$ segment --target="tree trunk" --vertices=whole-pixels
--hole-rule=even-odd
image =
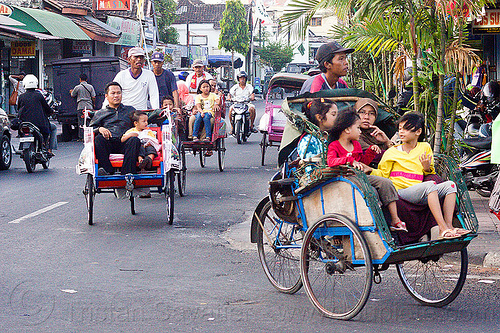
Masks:
[[[413,11],[411,7],[410,13],[411,17],[410,22],[410,37],[412,45],[413,52],[412,56],[413,84],[413,89],[414,111],[419,113],[419,100],[418,77],[418,71],[417,64],[418,50],[415,29],[415,23],[413,15]]]
[[[444,74],[439,75],[438,99],[435,134],[433,151],[435,155],[441,152],[441,148],[442,139],[442,134],[444,107]],[[445,59],[446,43],[446,39],[447,35],[446,32],[446,28],[444,20],[440,17],[440,33],[441,37],[440,42],[440,61],[444,70]]]

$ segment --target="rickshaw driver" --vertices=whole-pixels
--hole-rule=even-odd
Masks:
[[[301,89],[300,94],[307,92],[313,93],[322,90],[336,89],[343,88],[348,88],[347,83],[340,77],[347,75],[348,69],[347,55],[355,51],[353,50],[355,49],[342,47],[338,42],[331,42],[322,45],[317,52],[315,58],[318,62],[321,73],[306,80]]]
[[[140,140],[137,136],[133,136],[121,143],[121,137],[126,131],[132,127],[132,121],[130,116],[136,109],[131,106],[126,106],[122,104],[122,89],[119,83],[115,82],[109,82],[105,88],[105,95],[108,105],[96,112],[89,126],[94,128],[95,137],[94,141],[95,145],[95,154],[99,164],[98,175],[101,176],[109,175],[114,173],[114,169],[109,159],[110,153],[120,153],[124,154],[123,164],[121,170],[121,174],[136,173],[136,163],[138,159],[141,144]]]
[[[255,95],[253,91],[253,87],[251,84],[247,84],[247,79],[248,77],[245,71],[241,71],[237,76],[238,83],[231,88],[229,92],[228,99],[236,102],[251,101],[255,101]],[[250,128],[253,133],[258,133],[257,129],[254,127],[254,123],[256,115],[255,107],[252,103],[248,103],[249,110],[250,116]],[[229,110],[229,119],[232,119],[233,107],[232,104]],[[233,123],[230,120],[231,130],[231,136],[234,132]]]
[[[186,84],[189,88],[189,92],[196,95],[197,91],[199,85],[202,80],[208,80],[213,79],[213,76],[209,73],[205,71],[205,65],[204,65],[202,60],[201,59],[197,59],[193,62],[192,66],[194,73],[189,74],[186,79]]]

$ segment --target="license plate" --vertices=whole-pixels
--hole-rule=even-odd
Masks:
[[[22,143],[25,142],[34,142],[34,137],[23,137],[18,140]]]

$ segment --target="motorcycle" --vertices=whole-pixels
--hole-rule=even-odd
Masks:
[[[249,110],[248,101],[241,102],[235,102],[233,105],[233,110],[232,114],[231,121],[236,139],[238,144],[241,144],[242,142],[246,142],[251,133],[250,122],[250,114]]]
[[[19,136],[19,148],[16,153],[20,154],[25,163],[28,173],[34,172],[37,164],[41,164],[44,169],[48,169],[50,163],[50,159],[53,155],[47,150],[48,143],[44,142],[43,136],[37,126],[29,122],[22,122],[19,126],[18,132]]]
[[[483,197],[489,197],[492,191],[499,173],[498,165],[491,163],[491,148],[492,138],[491,125],[493,121],[499,113],[500,109],[500,86],[495,82],[490,82],[485,85],[481,93],[481,97],[477,107],[472,110],[466,118],[466,123],[459,126],[463,133],[463,137],[461,140],[464,146],[460,150],[460,168],[464,176],[466,184],[469,190],[474,190]]]

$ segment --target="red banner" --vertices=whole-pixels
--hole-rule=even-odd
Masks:
[[[98,0],[97,3],[97,10],[121,11],[130,10],[131,8],[131,3],[129,3],[133,0]]]

